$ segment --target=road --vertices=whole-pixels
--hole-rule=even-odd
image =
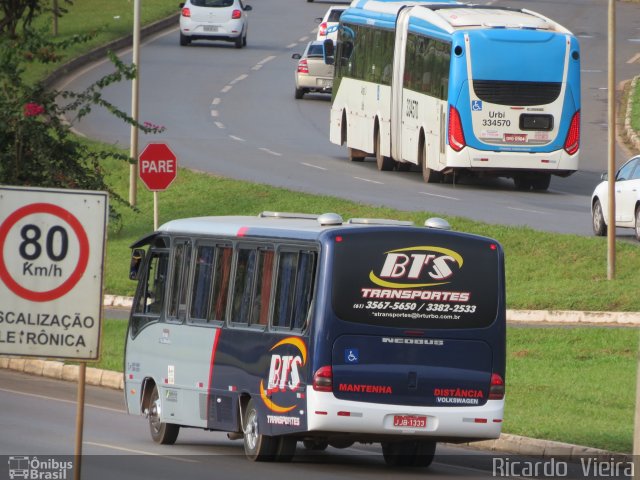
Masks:
[[[302,477],[308,480],[344,479],[353,480],[387,479],[390,475],[407,480],[423,478],[427,471],[430,478],[476,478],[493,477],[495,462],[523,460],[513,455],[500,457],[466,447],[438,445],[436,459],[429,469],[399,469],[385,466],[379,447],[359,444],[347,449],[329,448],[325,451],[311,454],[300,445],[292,463],[253,463],[245,458],[241,440],[229,441],[224,433],[182,428],[175,446],[156,445],[149,437],[147,421],[142,417],[127,415],[124,409],[124,400],[122,391],[87,386],[86,390],[81,472],[84,479],[99,480],[152,478],[156,480],[183,478],[207,478],[228,480],[254,478],[273,480]],[[76,403],[76,383],[31,376],[8,370],[0,370],[0,457],[0,478],[4,478],[10,456],[35,458],[46,465],[52,462],[74,462]],[[581,467],[569,463],[568,478],[583,478]],[[542,462],[542,459],[529,458],[525,460]],[[68,470],[66,478],[74,478]],[[51,471],[43,466],[40,471]]]
[[[141,52],[140,101],[140,120],[166,126],[166,131],[159,135],[140,137],[140,147],[151,141],[166,141],[178,156],[180,165],[225,176],[399,209],[468,217],[490,223],[525,225],[545,231],[591,235],[589,201],[591,193],[607,163],[607,4],[599,0],[537,0],[534,9],[556,20],[576,33],[581,43],[582,61],[582,138],[580,171],[567,179],[553,178],[549,192],[542,193],[517,192],[510,180],[464,180],[454,185],[425,185],[418,172],[378,172],[373,160],[354,165],[346,160],[346,150],[328,141],[329,97],[321,95],[308,95],[302,100],[294,100],[293,74],[295,63],[290,54],[301,51],[307,41],[314,37],[315,18],[322,15],[330,3],[281,0],[261,0],[252,4],[247,49],[236,50],[231,44],[202,42],[180,48],[176,28],[145,41]],[[638,59],[634,60],[640,46],[640,9],[634,4],[617,2],[617,50],[616,75],[618,80],[627,79],[638,73]],[[129,127],[106,112],[97,110],[74,127],[84,135],[129,148]],[[79,89],[112,70],[110,64],[103,62],[65,80],[61,87]],[[104,95],[127,112],[130,108],[131,88],[127,82],[107,88]],[[529,7],[531,3],[521,0],[491,2],[499,5]],[[618,147],[616,163],[621,164],[628,154]],[[130,51],[122,54],[124,61],[131,61]]]

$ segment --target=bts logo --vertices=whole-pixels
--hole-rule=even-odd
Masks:
[[[278,353],[272,353],[267,382],[267,388],[264,387],[264,379],[260,383],[260,396],[267,407],[271,410],[278,413],[286,413],[296,408],[298,404],[283,406],[273,401],[272,396],[275,394],[284,394],[288,392],[294,393],[302,387],[302,369],[306,365],[307,355],[306,344],[298,337],[288,337],[276,343],[269,351],[272,351],[286,348],[287,351],[282,354]],[[297,351],[292,355],[290,351],[293,346]]]
[[[386,252],[386,257],[378,276],[371,270],[370,279],[379,286],[400,288],[430,286],[449,282],[454,275],[463,265],[463,259],[461,255],[452,250],[440,247],[430,246],[415,246]]]

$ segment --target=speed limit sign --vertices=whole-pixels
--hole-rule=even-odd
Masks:
[[[106,192],[49,189],[32,189],[16,187],[0,187],[0,296],[3,300],[0,304],[0,354],[22,355],[90,360],[98,358],[102,303],[102,286],[106,221],[108,209],[108,198]]]

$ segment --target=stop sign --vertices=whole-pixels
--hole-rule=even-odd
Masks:
[[[148,189],[154,191],[165,190],[172,182],[176,178],[177,172],[177,159],[175,155],[166,144],[160,143],[151,143],[146,146],[139,156],[139,176]]]

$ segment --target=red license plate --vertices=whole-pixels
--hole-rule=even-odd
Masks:
[[[427,416],[398,415],[394,415],[394,426],[397,427],[420,428],[426,428],[427,424]]]

